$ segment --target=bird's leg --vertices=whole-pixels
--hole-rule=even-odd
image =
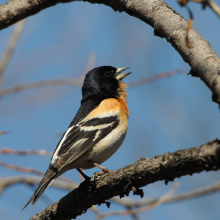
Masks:
[[[90,177],[86,175],[83,171],[78,168],[77,167],[78,172],[86,179],[84,180],[90,180]]]
[[[96,174],[101,175],[107,173],[111,173],[109,172],[111,171],[106,168],[96,163],[94,163],[94,166],[99,167],[101,169],[102,169],[103,172],[99,172]]]

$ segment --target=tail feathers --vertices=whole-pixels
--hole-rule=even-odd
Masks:
[[[54,178],[50,180],[43,184],[41,188],[40,187],[39,192],[36,193],[38,194],[35,194],[32,204],[33,206],[35,204],[47,188],[51,185],[54,180]]]
[[[34,193],[27,203],[23,208],[21,211],[23,211],[30,203],[33,199],[34,197]]]
[[[27,203],[22,210],[23,211],[31,202],[33,199],[32,205],[34,205],[38,200],[46,189],[48,188],[55,178],[53,178],[49,180],[46,182],[44,182],[44,177],[39,184],[36,190]]]

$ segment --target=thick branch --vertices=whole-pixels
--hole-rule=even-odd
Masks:
[[[166,201],[163,203],[169,203],[186,200],[197,197],[207,195],[213,193],[219,192],[220,190],[220,181],[217,181],[217,182],[211,185],[203,187],[193,190],[172,196]],[[29,185],[39,184],[39,183],[42,179],[42,177],[29,175],[23,176],[24,175],[20,176],[0,177],[0,194],[8,187],[21,183]],[[148,198],[142,199],[134,199],[126,198],[120,199],[119,197],[115,197],[110,200],[111,201],[126,207],[130,209],[135,208],[137,208],[150,205],[154,203],[160,199],[161,197]],[[51,187],[62,189],[69,191],[73,190],[74,188],[78,188],[75,183],[56,179],[56,181],[52,182]]]
[[[74,218],[83,213],[94,204],[100,204],[114,196],[126,194],[131,191],[133,186],[138,187],[142,187],[154,182],[162,180],[171,181],[175,178],[186,175],[190,175],[204,171],[216,170],[220,169],[220,143],[219,139],[196,148],[191,148],[187,150],[180,150],[173,153],[169,153],[149,159],[143,158],[135,163],[121,169],[113,171],[108,174],[101,176],[101,178],[95,182],[93,181],[84,181],[80,186],[52,205],[48,207],[41,213],[30,219],[35,220],[41,219],[45,220],[66,220]]]
[[[191,66],[191,74],[200,78],[209,88],[212,92],[212,99],[220,105],[220,59],[212,49],[209,43],[207,42],[192,28],[189,32],[189,41],[194,43],[192,48],[188,48],[185,43],[186,28],[187,22],[182,16],[162,0],[90,0],[86,0],[91,3],[95,3],[104,4],[111,7],[116,11],[122,12],[123,11],[145,22],[153,27],[155,35],[165,38],[177,50],[184,60],[186,62]],[[9,26],[24,18],[37,13],[42,10],[58,3],[63,3],[77,0],[37,0],[33,1],[25,0],[11,0],[7,3],[0,6],[0,30]]]

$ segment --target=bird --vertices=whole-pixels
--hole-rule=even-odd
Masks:
[[[30,203],[35,204],[44,192],[56,178],[68,170],[76,168],[85,179],[91,179],[83,173],[81,169],[89,169],[94,167],[98,167],[103,171],[99,174],[109,173],[111,171],[100,165],[109,158],[116,152],[123,142],[127,133],[129,112],[126,99],[128,97],[126,84],[121,80],[130,74],[132,72],[122,73],[122,72],[130,67],[118,68],[110,66],[100,66],[89,71],[86,75],[83,83],[81,105],[73,120],[59,142],[51,158],[51,161],[47,170],[44,176],[40,182],[37,188],[27,203],[22,210],[26,208]]]

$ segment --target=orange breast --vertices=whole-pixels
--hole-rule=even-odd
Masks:
[[[127,120],[129,114],[127,104],[125,99],[123,98],[118,97],[117,99],[115,98],[111,98],[103,100],[98,107],[93,110],[83,121],[89,120],[90,118],[101,117],[108,117],[112,115],[118,114],[122,120]]]
[[[125,120],[127,121],[129,116],[129,112],[126,99],[123,97],[122,98],[118,97],[118,101],[120,102],[120,112],[119,114],[121,119]]]

